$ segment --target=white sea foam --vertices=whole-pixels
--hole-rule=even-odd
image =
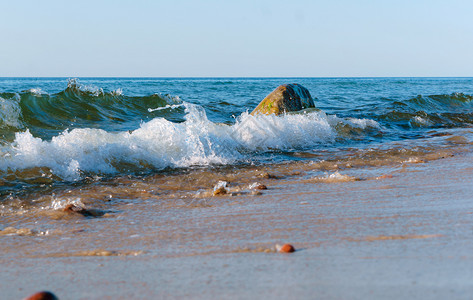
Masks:
[[[123,92],[121,88],[119,88],[117,89],[112,91],[111,94],[113,96],[123,96]]]
[[[103,89],[93,85],[85,85],[81,84],[77,78],[71,78],[69,79],[68,80],[68,85],[67,83],[68,88],[75,89],[79,90],[83,92],[87,92],[93,95],[94,96],[100,96],[104,94],[104,93]],[[121,93],[121,89],[116,90]]]
[[[27,91],[31,93],[39,96],[40,95],[44,95],[48,93],[44,92],[41,88],[32,88]]]
[[[273,115],[261,115],[253,116],[247,113],[243,113],[237,120],[236,124],[232,126],[230,135],[239,143],[249,150],[289,149],[308,146],[326,142],[332,142],[336,136],[336,132],[330,122],[330,120],[324,112],[313,112],[305,114],[295,114],[279,116]]]
[[[370,127],[371,128],[381,129],[381,127],[378,122],[375,121],[370,119],[364,119],[348,118],[344,120],[338,118],[339,121],[349,125],[353,127],[357,127],[363,129]]]
[[[176,104],[174,105],[167,105],[163,107],[153,108],[155,109],[149,108],[148,107],[148,112],[152,112],[162,110],[171,109],[175,109],[179,107],[183,106],[183,104]]]
[[[270,115],[261,115],[255,116],[245,113],[238,117],[234,125],[217,124],[209,121],[202,107],[184,102],[186,114],[185,122],[175,123],[162,118],[156,118],[148,122],[141,124],[140,128],[130,132],[109,132],[99,129],[75,129],[64,132],[48,141],[35,137],[28,131],[17,133],[13,143],[0,149],[0,170],[18,170],[36,167],[47,167],[56,175],[66,180],[80,179],[83,172],[89,172],[101,174],[112,174],[132,166],[145,168],[186,167],[193,165],[228,164],[247,158],[254,151],[279,150],[313,146],[334,141],[337,135],[334,125],[342,119],[319,112],[278,116]]]
[[[344,174],[341,174],[337,171],[331,174],[327,174],[324,176],[313,177],[315,178],[311,179],[316,182],[324,182],[328,183],[337,182],[343,182],[354,181],[359,180],[355,177]]]
[[[421,116],[414,116],[409,122],[409,124],[413,127],[425,127],[433,125],[433,122],[428,119],[420,117]]]

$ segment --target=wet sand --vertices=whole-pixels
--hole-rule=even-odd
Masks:
[[[211,298],[240,299],[244,298],[309,299],[469,299],[473,293],[473,242],[471,238],[473,226],[473,157],[469,152],[427,162],[420,160],[402,164],[339,171],[338,180],[319,180],[323,177],[298,178],[296,174],[274,178],[262,177],[256,180],[269,187],[260,194],[236,189],[232,195],[212,196],[203,190],[202,196],[191,198],[173,195],[168,190],[150,189],[150,182],[121,181],[119,186],[144,184],[139,200],[125,199],[112,195],[113,201],[93,205],[104,214],[99,217],[60,213],[38,213],[33,217],[29,214],[2,217],[2,228],[14,227],[0,237],[0,289],[3,299],[20,299],[39,290],[51,290],[61,299],[118,299]],[[291,254],[276,253],[274,246],[286,242],[293,244],[298,251]],[[97,197],[107,198],[103,188],[94,191],[90,186],[87,191]]]

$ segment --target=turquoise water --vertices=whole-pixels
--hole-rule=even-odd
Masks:
[[[435,152],[449,144],[440,136],[455,134],[465,136],[464,130],[471,127],[473,120],[473,78],[81,78],[77,79],[57,78],[0,78],[0,197],[9,197],[48,186],[81,184],[86,179],[94,181],[124,175],[150,175],[169,170],[184,171],[194,168],[221,166],[241,166],[298,161],[317,161],[339,159],[364,151],[374,151],[376,158],[405,151]],[[248,114],[262,99],[279,85],[286,83],[298,83],[308,88],[318,110],[280,116],[252,116]]]

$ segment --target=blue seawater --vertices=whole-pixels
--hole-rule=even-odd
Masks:
[[[406,148],[428,146],[430,151],[444,147],[445,141],[434,142],[442,133],[468,129],[473,125],[473,78],[78,78],[0,78],[0,196],[47,184],[51,185],[78,182],[85,178],[129,174],[154,174],[171,169],[177,170],[222,165],[238,166],[308,160],[343,159],[344,156],[368,149],[384,149],[383,156],[403,142]],[[285,83],[299,83],[309,90],[316,104],[316,110],[280,116],[253,116],[249,114],[263,98],[278,86]]]

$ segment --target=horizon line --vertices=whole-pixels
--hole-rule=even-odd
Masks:
[[[121,79],[130,78],[139,78],[143,79],[147,78],[164,79],[213,79],[217,78],[238,79],[242,78],[249,79],[276,79],[285,78],[292,79],[290,78],[311,79],[325,79],[348,78],[473,78],[473,74],[472,76],[0,76],[1,79],[12,78],[62,78],[70,79],[75,78],[123,78]]]

